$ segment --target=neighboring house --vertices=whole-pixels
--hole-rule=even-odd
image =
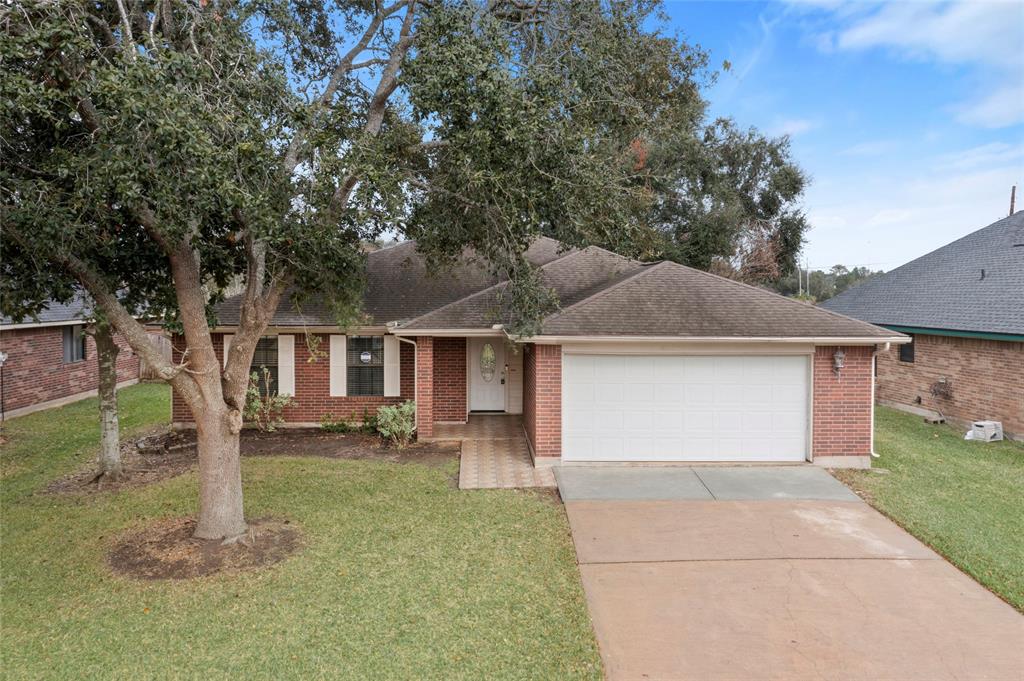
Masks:
[[[81,299],[68,304],[52,303],[36,319],[15,323],[9,318],[0,316],[0,352],[7,354],[1,370],[2,374],[2,388],[0,404],[4,417],[8,418],[63,404],[94,395],[98,388],[98,368],[93,338],[84,332],[88,315],[87,306]],[[122,339],[116,336],[121,349],[117,362],[119,386],[137,382],[139,377],[139,360]]]
[[[1024,212],[1018,212],[883,275],[877,276],[822,304],[827,309],[911,335],[913,342],[878,355],[877,398],[880,403],[927,415],[939,412],[952,421],[999,420],[1007,433],[1024,440]]]
[[[501,296],[508,287],[467,256],[453,271],[432,276],[410,242],[369,254],[364,310],[371,321],[346,333],[333,322],[324,301],[311,300],[299,309],[283,302],[258,349],[254,365],[272,367],[278,390],[296,398],[283,414],[289,424],[317,425],[322,417],[357,419],[383,405],[415,398],[419,437],[432,438],[436,423],[465,422],[474,411],[521,414],[535,463],[594,461],[814,461],[822,465],[869,466],[872,443],[872,356],[877,348],[907,340],[904,336],[756,288],[669,262],[641,263],[595,247],[568,251],[552,239],[538,239],[525,254],[559,296],[562,309],[544,319],[539,332],[530,338],[509,338],[504,329]],[[213,342],[221,356],[238,322],[239,298],[220,304]],[[182,400],[175,395],[172,420],[182,426],[192,419]],[[180,360],[183,342],[175,337],[175,361]],[[311,362],[311,349],[323,355]]]

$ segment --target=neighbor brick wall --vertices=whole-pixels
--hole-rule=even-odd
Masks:
[[[898,361],[898,347],[894,345],[889,351],[878,355],[878,374],[876,382],[876,395],[879,400],[913,407],[919,406],[932,410],[939,410],[948,418],[962,422],[978,420],[996,420],[1002,422],[1005,431],[1019,437],[1024,436],[1024,343],[933,335],[917,334],[915,338],[915,362],[907,363]],[[952,393],[951,400],[932,397],[931,386],[942,378],[948,379]]]
[[[467,388],[466,383],[467,377],[466,338],[436,337],[433,342],[433,406],[435,422],[465,422],[467,411],[466,404]]]
[[[559,457],[561,453],[561,370],[562,366],[561,345],[547,345],[525,344],[523,348],[523,413],[524,425],[535,457]]]
[[[327,414],[333,419],[362,420],[365,411],[372,415],[380,406],[395,404],[413,398],[413,367],[414,355],[412,347],[406,343],[400,343],[400,397],[367,396],[335,397],[329,395],[329,359],[323,356],[314,362],[308,361],[311,354],[304,335],[295,333],[295,388],[294,403],[285,409],[283,415],[286,422],[299,423],[317,423]],[[172,420],[176,422],[192,422],[192,415],[184,402],[175,392],[172,403]],[[181,350],[185,347],[183,337],[175,336],[172,340],[173,358],[180,362]],[[214,351],[223,363],[223,334],[212,334]],[[328,353],[330,345],[329,334],[315,334],[320,340],[319,351]]]
[[[85,360],[64,364],[63,359],[62,327],[39,327],[0,331],[0,350],[9,354],[3,369],[3,407],[7,412],[96,390],[98,386],[98,367],[94,340],[89,336],[86,340],[86,356]],[[139,358],[118,334],[116,341],[121,348],[117,362],[118,382],[137,379],[139,375]]]
[[[872,361],[873,346],[849,346],[845,347],[824,346],[815,348],[813,375],[813,435],[812,456],[867,456],[872,452],[871,427],[873,400],[871,393]],[[838,377],[833,370],[833,356],[840,348],[845,353],[845,367]]]

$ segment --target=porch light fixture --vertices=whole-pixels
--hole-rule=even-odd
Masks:
[[[833,369],[836,375],[839,376],[841,371],[845,365],[845,353],[841,350],[837,350],[833,356]]]

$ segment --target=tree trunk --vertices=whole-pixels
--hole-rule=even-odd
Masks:
[[[99,403],[101,427],[101,444],[98,462],[100,475],[107,478],[119,478],[122,474],[122,465],[119,446],[119,427],[116,389],[117,383],[117,371],[116,362],[120,349],[114,338],[113,328],[107,323],[96,323],[93,334],[97,350]]]
[[[225,405],[200,412],[193,411],[196,422],[199,463],[199,516],[194,536],[203,539],[230,539],[238,537],[247,531],[247,526],[244,518],[242,486],[240,466],[240,442],[241,414]]]

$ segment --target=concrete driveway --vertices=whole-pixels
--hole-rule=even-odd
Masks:
[[[790,680],[808,679],[922,681],[982,679],[1017,681],[1024,679],[1024,617],[863,502],[821,468],[799,467],[560,467],[556,474],[567,510],[588,603],[609,679]]]

